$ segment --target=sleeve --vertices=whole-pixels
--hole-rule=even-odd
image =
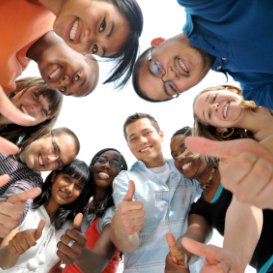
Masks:
[[[114,179],[113,184],[113,194],[112,194],[114,202],[116,208],[123,199],[128,190],[128,184],[129,180],[128,173],[127,171],[123,171],[118,174],[118,176]]]
[[[105,226],[111,223],[114,212],[114,207],[109,207],[111,208],[108,208],[102,218],[99,219],[98,224],[98,229],[100,233],[101,233]]]
[[[191,207],[189,214],[195,214],[203,216],[211,225],[211,219],[210,214],[208,208],[208,203],[204,201],[202,197],[200,197],[197,201],[192,204]]]
[[[249,86],[247,85],[243,86],[242,84],[244,100],[245,99],[248,100],[253,100],[258,106],[262,106],[266,107],[270,109],[273,109],[273,84],[263,84],[265,85],[255,86]]]

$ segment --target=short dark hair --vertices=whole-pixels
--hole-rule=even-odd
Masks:
[[[65,166],[62,170],[57,170],[53,171],[46,177],[45,181],[42,186],[42,192],[39,196],[34,199],[32,207],[36,209],[47,202],[51,195],[51,191],[52,183],[56,180],[57,175],[62,174],[66,174],[70,176],[75,179],[79,180],[84,186],[82,191],[80,195],[74,202],[60,207],[56,213],[54,221],[54,225],[57,230],[61,228],[66,221],[73,221],[74,217],[78,212],[82,212],[88,201],[91,195],[91,191],[90,174],[89,169],[86,163],[80,160],[76,159],[69,164]]]
[[[123,87],[128,81],[132,73],[134,65],[139,49],[139,38],[142,32],[143,26],[143,17],[142,12],[136,0],[107,0],[114,5],[125,18],[128,21],[130,29],[130,33],[125,42],[123,46],[119,52],[109,58],[117,58],[115,68],[112,69],[112,73],[103,84],[113,82],[119,80],[119,82],[115,85],[119,88]]]
[[[178,135],[180,135],[191,136],[192,134],[192,128],[188,126],[186,126],[176,131],[172,136],[172,138]]]
[[[128,126],[128,125],[133,123],[140,119],[146,118],[150,120],[151,123],[158,133],[160,130],[160,128],[158,123],[155,118],[150,115],[151,114],[143,113],[136,113],[132,115],[128,116],[123,126],[123,131],[125,139],[127,140],[127,136],[126,129]]]

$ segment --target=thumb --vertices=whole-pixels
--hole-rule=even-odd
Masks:
[[[73,221],[73,227],[78,230],[81,231],[81,224],[83,219],[83,215],[82,213],[78,213],[75,217]]]
[[[44,229],[46,222],[44,219],[41,219],[36,230],[34,232],[34,237],[36,241],[41,237],[43,229]]]
[[[210,246],[185,237],[183,237],[181,242],[185,249],[186,249],[190,252],[198,256],[211,257],[211,255],[216,256],[217,252],[216,247],[214,252],[213,249],[211,245]]]
[[[9,197],[7,201],[13,204],[18,203],[24,203],[29,199],[33,199],[39,195],[41,194],[41,189],[37,187],[36,187],[21,193],[13,195],[14,196]]]
[[[131,201],[133,200],[133,196],[135,192],[135,186],[134,181],[130,180],[129,179],[128,186],[128,190],[126,194],[123,199],[125,201]]]
[[[0,187],[4,186],[9,180],[10,179],[9,175],[5,174],[3,175],[1,175],[0,178]]]
[[[175,262],[179,264],[184,264],[184,256],[178,248],[176,244],[176,241],[174,236],[173,233],[169,232],[166,233],[166,238],[170,251],[172,257],[173,257]]]

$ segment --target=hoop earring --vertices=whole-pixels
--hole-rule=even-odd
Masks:
[[[233,135],[235,130],[233,129],[235,128],[228,128],[228,131],[226,132],[221,133],[222,138],[225,139],[226,139],[232,136]]]

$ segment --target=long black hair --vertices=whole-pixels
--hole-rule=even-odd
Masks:
[[[138,54],[139,48],[139,38],[142,32],[143,28],[143,15],[141,10],[136,0],[105,0],[108,2],[112,3],[119,11],[125,18],[129,22],[130,32],[123,46],[120,51],[110,58],[116,58],[116,64],[114,67],[110,76],[104,83],[108,83],[113,82],[119,80],[117,86],[119,88],[124,86],[128,81],[132,73],[135,62]]]
[[[107,188],[104,200],[96,204],[91,204],[88,209],[90,211],[87,213],[92,213],[99,217],[102,217],[108,208],[113,206],[114,204],[112,196],[113,189],[112,188],[112,184],[110,184]],[[121,170],[126,170],[128,169],[126,161],[123,155],[117,150],[113,148],[105,148],[96,153],[93,157],[89,165],[90,171],[91,176],[93,176],[93,168],[97,161],[97,158],[101,156],[103,154],[108,151],[113,151],[119,154],[121,163],[122,165]],[[91,194],[93,196],[95,192],[95,184],[94,182],[94,187],[92,187]],[[94,179],[93,177],[93,181],[95,181]]]
[[[82,191],[79,197],[75,201],[71,203],[66,205],[60,206],[55,215],[54,221],[54,225],[57,230],[61,228],[66,221],[73,221],[74,217],[78,212],[82,212],[88,201],[91,195],[91,191],[90,174],[89,168],[87,164],[81,160],[75,159],[73,162],[66,166],[61,170],[56,170],[51,172],[46,178],[43,184],[42,188],[42,192],[39,196],[34,199],[33,203],[32,208],[36,209],[47,202],[51,195],[51,188],[56,178],[60,174],[66,174],[75,179],[78,179],[84,186]]]

